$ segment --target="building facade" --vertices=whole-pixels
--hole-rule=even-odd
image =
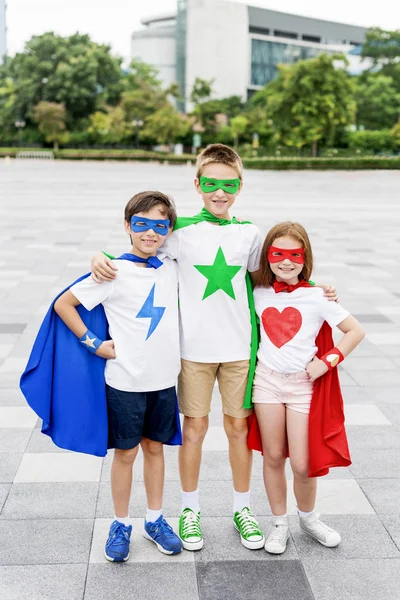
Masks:
[[[7,30],[6,27],[6,0],[0,0],[0,63],[2,62],[7,50],[6,37]]]
[[[277,76],[277,64],[287,64],[317,56],[322,53],[334,53],[341,52],[348,55],[352,48],[363,43],[366,32],[365,28],[289,14],[223,0],[177,0],[177,13],[141,21],[147,29],[132,33],[132,55],[159,68],[162,80],[167,85],[173,81],[178,83],[187,108],[193,83],[196,77],[213,81],[213,95],[217,98],[238,95],[244,100]],[[351,58],[351,72],[361,71],[359,56]]]

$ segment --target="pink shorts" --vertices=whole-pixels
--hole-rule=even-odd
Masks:
[[[289,409],[306,414],[309,414],[311,400],[313,389],[313,384],[310,380],[306,372],[289,373],[287,374],[277,372],[265,366],[259,361],[257,364],[253,386],[253,403],[266,404],[283,404]]]

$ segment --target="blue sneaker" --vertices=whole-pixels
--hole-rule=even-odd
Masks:
[[[183,548],[181,540],[174,532],[172,528],[161,515],[155,522],[150,522],[144,521],[144,530],[143,534],[145,538],[155,543],[159,551],[165,554],[172,555],[180,553]]]
[[[130,546],[130,537],[132,529],[132,526],[126,526],[116,520],[111,525],[108,538],[105,547],[104,553],[106,559],[112,562],[118,562],[127,561],[130,554],[129,550]]]

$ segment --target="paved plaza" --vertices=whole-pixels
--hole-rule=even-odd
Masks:
[[[18,383],[39,326],[53,296],[67,284],[89,270],[90,257],[101,248],[117,254],[128,250],[128,240],[123,231],[123,206],[135,192],[155,188],[174,196],[181,216],[195,213],[200,208],[200,198],[193,189],[194,167],[102,162],[0,161],[0,600],[355,600],[400,600],[400,172],[245,172],[245,186],[233,213],[259,224],[263,234],[276,222],[288,219],[300,221],[310,232],[316,263],[313,280],[336,284],[342,304],[362,322],[368,334],[358,349],[339,367],[346,408],[347,428],[353,463],[349,469],[336,469],[319,481],[318,508],[327,524],[340,531],[343,541],[337,549],[324,548],[300,532],[292,493],[290,497],[291,538],[286,553],[281,558],[243,548],[232,525],[232,486],[218,390],[215,395],[205,446],[199,487],[205,545],[197,554],[184,551],[177,557],[164,556],[141,535],[145,504],[141,456],[136,463],[130,515],[135,518],[130,560],[125,564],[110,564],[103,558],[103,548],[113,513],[109,484],[111,457],[102,459],[63,451],[40,433],[40,424],[20,393]],[[180,489],[176,448],[166,448],[165,516],[176,526],[180,510]],[[254,456],[252,507],[264,531],[269,531],[271,520],[261,474],[261,456]]]

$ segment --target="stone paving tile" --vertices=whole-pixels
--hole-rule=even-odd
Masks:
[[[372,401],[377,402],[381,402],[400,405],[400,389],[394,386],[390,387],[371,386],[366,388],[370,397]]]
[[[11,485],[9,484],[5,484],[1,483],[0,486],[0,515],[9,492]]]
[[[400,551],[400,513],[398,512],[396,513],[384,513],[380,514],[380,518],[384,526]]]
[[[4,406],[0,406],[0,420],[1,428],[26,428],[29,430],[33,429],[37,420],[37,416],[28,405],[23,406],[25,407]]]
[[[30,482],[91,482],[99,481],[101,472],[102,463],[101,459],[93,456],[75,453],[25,453],[22,460],[15,478],[15,483]]]
[[[87,564],[73,565],[26,565],[0,566],[0,599],[5,600],[82,600],[87,570]]]
[[[400,552],[378,517],[374,515],[321,515],[321,520],[340,533],[342,540],[341,544],[335,548],[326,548],[306,534],[302,532],[296,517],[290,517],[290,528],[295,547],[301,559],[313,559],[323,561],[361,558],[363,559],[400,558]]]
[[[393,425],[400,426],[400,404],[388,404],[384,401],[385,402],[379,402],[378,405],[380,409],[389,419]]]
[[[23,453],[27,446],[29,439],[31,435],[31,430],[27,429],[9,428],[0,429],[0,453],[12,451],[18,453]]]
[[[57,446],[56,446],[48,435],[42,434],[41,429],[41,421],[39,418],[32,433],[30,437],[29,442],[26,448],[26,453],[67,453],[68,451]]]
[[[9,565],[63,564],[67,563],[74,564],[87,563],[89,555],[93,524],[92,520],[74,519],[60,520],[51,519],[49,520],[0,520],[0,539],[7,540],[7,544],[0,544],[0,565]]]
[[[264,563],[259,561],[250,562],[246,561],[197,563],[196,567],[198,578],[200,600],[244,600],[258,600],[262,598],[266,600],[314,600],[311,590],[300,561],[270,561],[267,569]]]
[[[346,402],[345,407],[345,414],[346,426],[357,426],[380,425],[389,425],[391,424],[388,418],[380,411],[378,407],[372,404],[362,404],[352,405]]]
[[[400,433],[398,428],[394,426],[380,425],[382,426],[368,426],[353,426],[347,428],[347,433],[350,450],[357,448],[359,449],[376,448],[382,447],[387,448],[400,448]]]
[[[378,515],[393,513],[398,513],[399,508],[400,488],[400,479],[388,479],[359,479],[358,482],[361,488]]]
[[[377,479],[400,478],[400,466],[397,454],[386,448],[371,448],[365,449],[357,448],[353,448],[351,452],[353,462],[350,467],[350,471],[356,479]]]
[[[237,531],[233,526],[233,521],[232,517],[212,517],[202,516],[201,521],[204,540],[204,546],[201,552],[194,552],[196,563],[227,561],[255,561],[294,560],[298,559],[298,554],[292,539],[289,540],[286,552],[280,556],[268,554],[263,548],[259,550],[250,550],[246,548],[241,544],[239,535]],[[257,518],[261,529],[267,538],[272,528],[272,517],[261,516]],[[223,532],[223,537],[224,543],[221,545],[221,532]]]
[[[10,452],[6,453],[2,453],[0,456],[0,483],[12,483],[14,479],[15,475],[23,457],[23,453],[17,453]]]
[[[119,600],[132,597],[141,600],[149,599],[172,600],[199,600],[196,578],[195,564],[178,563],[175,557],[170,557],[171,564],[157,564],[157,568],[152,565],[140,563],[108,564],[93,564],[89,566],[84,600]]]
[[[323,561],[304,558],[303,563],[306,574],[310,583],[315,600],[371,600],[398,599],[400,586],[400,560],[392,559],[368,559],[340,560],[336,561],[332,569],[332,561]]]
[[[358,385],[365,386],[371,385],[376,386],[382,386],[382,388],[396,386],[400,387],[400,373],[397,371],[366,371],[359,371],[353,372],[351,376]],[[400,343],[400,336],[399,338],[399,345]]]
[[[98,483],[78,483],[22,483],[13,485],[2,511],[1,518],[6,519],[90,519],[94,519],[98,492]]]

